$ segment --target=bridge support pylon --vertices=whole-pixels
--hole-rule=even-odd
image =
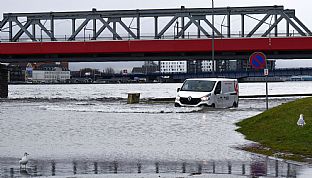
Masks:
[[[0,98],[8,98],[8,71],[6,66],[1,64],[0,65]]]

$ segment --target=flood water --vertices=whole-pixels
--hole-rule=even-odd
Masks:
[[[82,85],[9,85],[9,99],[0,100],[0,177],[29,176],[69,176],[77,174],[101,175],[114,174],[131,174],[146,173],[150,174],[181,173],[189,174],[193,173],[276,176],[299,176],[309,168],[307,165],[255,155],[236,148],[253,142],[245,140],[243,135],[235,131],[235,123],[243,119],[259,114],[265,110],[265,99],[241,99],[238,108],[228,109],[213,109],[193,107],[187,108],[175,108],[172,102],[149,102],[148,99],[155,98],[174,98],[179,84],[160,84],[112,84]],[[312,93],[312,82],[283,82],[283,83],[269,83],[269,94]],[[265,94],[265,83],[241,83],[240,88],[240,95],[254,95]],[[141,93],[141,102],[137,104],[126,104],[127,93],[136,92]],[[18,161],[25,152],[30,154],[27,169],[20,172]],[[270,98],[268,106],[272,107],[297,99],[295,98]]]

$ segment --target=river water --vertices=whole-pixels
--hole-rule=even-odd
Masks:
[[[188,108],[175,108],[172,102],[149,102],[150,98],[173,98],[176,94],[176,89],[182,84],[115,84],[51,85],[9,85],[9,99],[0,100],[0,177],[29,176],[68,176],[76,174],[102,175],[113,174],[130,174],[145,173],[149,174],[196,173],[243,175],[282,176],[299,176],[308,170],[307,166],[287,161],[264,157],[239,150],[237,147],[253,143],[245,140],[243,135],[235,131],[235,123],[241,120],[258,114],[265,110],[265,99],[241,99],[238,108],[228,109],[212,109],[192,107]],[[312,82],[283,82],[281,83],[269,83],[269,94],[312,93]],[[239,85],[241,95],[260,95],[265,94],[265,83],[243,83]],[[137,92],[141,94],[141,102],[137,104],[126,104],[127,93]],[[30,160],[27,169],[20,172],[18,161],[25,152],[29,153]],[[298,98],[269,98],[269,108]]]

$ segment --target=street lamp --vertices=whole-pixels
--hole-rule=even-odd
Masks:
[[[212,32],[212,73],[214,77],[215,74],[215,51],[214,47],[215,49],[214,38],[215,34],[214,29],[214,0],[211,0],[212,4],[212,27],[213,25]]]
[[[93,29],[86,28],[88,27],[86,25],[84,28],[84,41],[87,41],[85,39],[87,29],[88,30],[93,31]],[[90,36],[89,39],[90,41]]]
[[[47,34],[47,32],[51,33],[52,31],[53,30],[49,30],[43,29],[41,27],[40,32],[40,40],[42,43],[43,39],[43,35],[42,31],[45,31]],[[52,38],[51,39],[52,41]]]
[[[1,28],[0,27],[0,32],[6,32],[10,33],[10,31],[8,30],[4,30]],[[0,35],[0,43],[2,41],[2,37]],[[10,40],[9,39],[9,41],[10,41]]]

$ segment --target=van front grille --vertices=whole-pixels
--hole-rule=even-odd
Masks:
[[[191,105],[197,105],[200,101],[201,103],[201,99],[199,98],[194,98],[188,99],[190,98],[185,98],[181,97],[180,100],[180,101],[182,104]]]

